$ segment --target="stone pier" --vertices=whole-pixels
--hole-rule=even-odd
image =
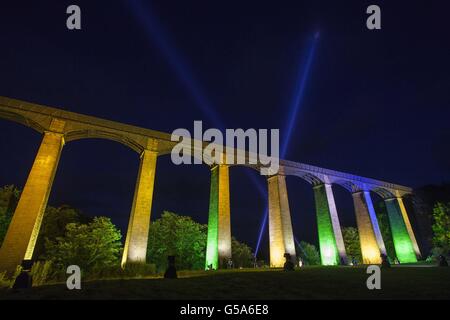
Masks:
[[[362,256],[364,264],[381,264],[381,259],[380,255],[381,253],[374,230],[366,198],[364,191],[359,191],[352,194],[353,198],[354,205],[360,241]]]
[[[403,263],[417,262],[416,254],[414,250],[414,246],[409,233],[404,219],[402,210],[398,198],[393,198],[385,199],[386,207],[390,224],[391,232],[394,244],[396,255],[399,261]]]
[[[316,207],[316,213],[321,261],[322,265],[337,265],[342,261],[345,265],[347,262],[347,257],[341,229],[336,207],[331,185],[329,184],[320,184],[313,187]]]
[[[229,169],[227,165],[218,164],[212,167],[211,172],[210,198],[208,224],[208,230],[206,256],[205,269],[208,269],[211,264],[213,269],[223,267],[225,262],[232,256],[231,247],[231,232],[230,209],[229,180]]]
[[[52,131],[48,131],[44,133],[43,139],[30,172],[6,235],[0,250],[0,271],[6,270],[9,273],[13,273],[23,260],[27,260],[32,259],[35,246],[44,214],[64,142],[63,134],[59,133],[63,130],[64,122],[53,118],[51,125]]]
[[[289,253],[293,261],[296,259],[295,245],[293,233],[286,185],[285,176],[280,175],[268,177],[269,223],[270,253],[270,265],[273,267],[282,267],[285,261],[284,254]]]
[[[157,152],[145,149],[141,154],[141,158],[132,207],[127,232],[121,264],[123,268],[128,263],[145,263],[146,261],[148,238],[150,223],[154,184],[156,170]]]

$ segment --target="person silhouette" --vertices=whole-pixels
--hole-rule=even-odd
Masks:
[[[175,266],[175,256],[168,256],[168,266],[164,274],[164,278],[169,279],[175,279],[177,278],[177,274]]]
[[[387,255],[383,254],[380,255],[382,261],[381,266],[385,268],[389,268],[391,266],[389,261]]]
[[[23,260],[21,266],[22,269],[20,273],[15,280],[15,281],[12,287],[14,289],[27,289],[32,287],[32,277],[30,273],[33,265],[33,261],[31,260]]]
[[[446,259],[443,255],[439,255],[439,266],[442,267],[448,267],[448,263]]]
[[[286,260],[286,262],[284,264],[284,271],[294,271],[294,264],[291,260],[291,255],[289,253],[285,253],[284,256]]]
[[[231,258],[230,258],[227,263],[227,265],[228,269],[232,269],[233,267],[233,262]]]

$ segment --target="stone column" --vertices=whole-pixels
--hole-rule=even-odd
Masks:
[[[152,202],[156,169],[157,152],[145,149],[142,153],[140,163],[131,212],[127,232],[122,259],[122,268],[128,263],[145,263],[146,261],[148,238],[150,223]]]
[[[341,260],[345,264],[347,264],[347,258],[346,251],[336,207],[331,184],[322,184],[314,187],[314,191],[316,207],[316,213],[318,225],[319,240],[321,255],[321,260],[323,265],[332,265],[339,264]],[[331,226],[331,233],[330,230],[330,224]]]
[[[364,195],[365,199],[368,209],[372,224],[377,242],[381,253],[385,255],[387,255],[387,254],[384,242],[382,236],[381,232],[376,215],[376,214],[371,197],[369,191],[364,191]]]
[[[208,269],[211,264],[214,270],[215,269],[222,267],[224,262],[228,260],[232,256],[231,247],[231,232],[230,209],[229,180],[229,170],[227,165],[220,164],[212,167],[211,172],[210,200],[208,222],[208,230],[206,256],[205,269]]]
[[[358,230],[360,241],[362,256],[364,264],[380,264],[381,262],[380,252],[371,219],[368,206],[366,200],[365,196],[363,191],[359,191],[352,194],[353,198]]]
[[[398,198],[385,199],[386,207],[390,224],[391,232],[394,244],[395,251],[398,259],[401,263],[417,262],[417,258],[414,250],[414,246],[407,229],[400,204]]]
[[[269,223],[270,255],[270,265],[273,267],[282,267],[285,261],[284,254],[288,252],[293,260],[296,258],[295,245],[293,234],[287,191],[285,180],[285,176],[279,175],[268,177]]]
[[[419,258],[421,257],[421,253],[410,221],[405,207],[403,201],[402,197],[397,197],[397,201],[399,205],[400,210],[402,214],[403,219],[413,246],[416,257]]]
[[[43,139],[32,167],[27,180],[6,235],[0,250],[0,271],[14,272],[17,266],[21,264],[22,260],[27,260],[32,259],[35,246],[51,189],[64,142],[63,134],[51,131],[44,133]],[[53,119],[50,129],[57,131],[62,132],[64,127],[64,122],[56,119]]]
[[[313,187],[314,193],[316,212],[317,224],[318,230],[319,246],[321,261],[322,265],[337,265],[339,262],[339,257],[335,234],[331,217],[329,200],[332,200],[334,205],[334,197],[329,199],[325,184],[321,184]]]

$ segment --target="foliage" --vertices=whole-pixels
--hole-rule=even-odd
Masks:
[[[37,257],[45,256],[45,246],[46,240],[55,241],[60,237],[64,237],[66,230],[66,226],[70,223],[80,223],[85,224],[91,222],[92,218],[87,217],[81,214],[78,210],[67,205],[63,205],[57,208],[51,206],[47,206],[36,245],[34,255]]]
[[[13,185],[8,185],[0,188],[0,247],[2,243],[5,236],[13,215],[15,209],[20,195],[20,191]]]
[[[204,266],[207,236],[207,226],[198,223],[192,220],[192,218],[178,215],[172,212],[164,211],[161,218],[152,223],[150,227],[149,238],[147,253],[147,258],[149,262],[155,264],[160,271],[164,270],[167,265],[167,255],[176,255],[176,265],[178,269],[202,269]]]
[[[308,243],[304,241],[301,241],[299,245],[299,250],[297,250],[298,253],[304,264],[305,265],[319,265],[321,264],[320,255],[318,249],[312,244]]]
[[[94,270],[110,266],[118,265],[122,247],[120,240],[121,238],[121,233],[111,222],[109,218],[103,217],[95,217],[92,222],[87,224],[75,223],[70,223],[66,225],[66,232],[64,237],[57,237],[54,241],[47,239],[45,245],[45,257],[53,262],[56,268],[60,270],[65,270],[68,265],[77,265],[81,268],[82,272],[88,273]]]
[[[98,279],[112,279],[135,278],[140,278],[145,277],[152,276],[156,274],[156,267],[154,264],[136,263],[128,263],[124,269],[118,265],[108,266],[98,269],[92,271],[86,275],[85,280]]]
[[[55,271],[52,265],[52,261],[38,261],[33,264],[31,271],[32,281],[32,286],[38,286],[46,284],[49,280],[54,279],[55,275],[56,277]]]
[[[251,248],[247,245],[238,241],[233,237],[232,240],[232,258],[233,264],[235,268],[239,268],[252,267],[254,262],[254,256],[253,256]]]
[[[15,280],[21,272],[22,271],[22,267],[18,265],[15,271],[12,275],[7,275],[9,274],[5,271],[0,273],[0,288],[11,288],[13,285],[15,281]]]
[[[443,253],[447,254],[450,250],[450,203],[437,202],[433,209],[433,223],[432,227],[433,231],[433,245],[438,248],[441,248]]]
[[[47,206],[36,245],[35,250],[35,257],[39,257],[44,253],[45,247],[45,239],[47,238],[53,241],[58,237],[64,236],[65,228],[67,224],[73,222],[86,223],[90,221],[90,219],[83,215],[77,210],[66,205],[64,205],[57,208],[51,206]],[[5,236],[19,199],[21,191],[13,185],[7,185],[0,188],[0,245],[1,245]]]
[[[11,280],[7,277],[6,272],[0,272],[0,288],[9,288],[11,285]]]
[[[158,271],[162,271],[166,269],[167,265],[167,256],[172,255],[176,255],[176,265],[179,270],[200,270],[204,268],[207,239],[207,226],[197,223],[190,217],[178,215],[172,212],[164,211],[161,217],[152,223],[150,227],[147,255],[148,262],[155,264]],[[250,247],[232,238],[232,260],[235,267],[251,267],[253,264],[253,258],[252,251]]]
[[[358,230],[356,228],[352,227],[344,227],[343,229],[342,227],[342,232],[344,243],[346,250],[347,256],[351,261],[354,257],[357,261],[362,261],[362,257],[360,243]]]

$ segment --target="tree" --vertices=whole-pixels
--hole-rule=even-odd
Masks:
[[[165,270],[167,263],[167,256],[172,255],[176,255],[176,265],[178,269],[192,270],[193,269],[203,269],[205,264],[205,259],[207,240],[207,225],[200,224],[194,221],[191,217],[178,215],[172,212],[164,211],[160,219],[158,219],[150,225],[149,238],[147,252],[147,258],[148,262],[156,265],[158,270]],[[232,258],[235,267],[248,267],[252,266],[253,257],[251,248],[233,238],[232,239]]]
[[[53,241],[47,239],[45,245],[45,258],[52,261],[60,270],[64,270],[70,265],[78,265],[83,272],[87,272],[110,266],[119,265],[122,248],[120,231],[113,225],[109,218],[103,217],[95,217],[93,221],[87,224],[77,223],[68,223],[65,228],[66,231],[64,237],[58,237]]]
[[[247,245],[238,241],[233,237],[232,238],[232,260],[235,268],[240,268],[251,267],[253,266],[254,256],[253,256],[251,248]]]
[[[35,249],[35,257],[40,257],[41,255],[45,255],[45,246],[46,240],[55,241],[59,237],[64,237],[66,230],[66,226],[70,223],[78,223],[85,224],[91,222],[92,218],[84,216],[80,211],[67,205],[63,205],[57,208],[50,206],[46,208]]]
[[[432,227],[434,236],[433,237],[433,245],[438,248],[442,249],[442,250],[446,255],[450,250],[450,202],[447,203],[439,202],[434,206],[433,213],[433,223]]]
[[[320,265],[321,261],[319,252],[315,246],[311,244],[304,241],[301,241],[299,245],[299,250],[296,251],[299,252],[299,256],[302,260],[305,265]]]
[[[358,261],[362,261],[361,249],[360,245],[359,234],[357,229],[353,227],[346,227],[342,228],[342,233],[346,250],[347,255],[350,260],[349,261],[353,258],[354,258]]]
[[[0,246],[2,244],[10,223],[16,207],[20,196],[20,190],[13,185],[8,185],[0,188]]]
[[[161,217],[151,224],[149,234],[149,239],[147,253],[147,260],[151,263],[156,264],[158,270],[164,270],[167,265],[167,255],[175,255],[177,268],[182,269],[202,269],[204,266],[207,237],[207,226],[198,223],[194,221],[190,217],[178,215],[172,212],[164,211]]]

